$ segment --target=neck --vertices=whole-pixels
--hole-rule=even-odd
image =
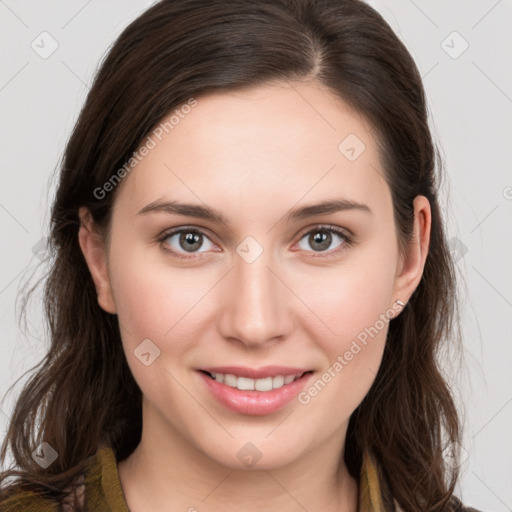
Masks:
[[[250,469],[233,468],[222,464],[205,454],[168,425],[153,418],[145,422],[140,443],[132,454],[118,464],[119,476],[128,505],[131,512],[145,512],[151,510],[215,511],[232,512],[243,510],[247,512],[258,512],[262,510],[279,510],[283,512],[302,510],[322,510],[328,512],[358,512],[358,486],[356,480],[350,475],[342,457],[346,428],[342,435],[338,432],[330,439],[306,452],[299,458],[283,466],[258,469],[257,465]]]

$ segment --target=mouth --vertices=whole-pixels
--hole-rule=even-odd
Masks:
[[[296,368],[272,367],[256,370],[238,367],[215,367],[217,368],[201,369],[196,372],[206,389],[208,396],[224,407],[241,414],[259,416],[275,412],[283,408],[293,400],[301,392],[312,377],[315,371]]]

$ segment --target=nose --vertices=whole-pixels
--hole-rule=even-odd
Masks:
[[[223,309],[221,315],[220,326],[221,334],[227,339],[235,340],[249,347],[254,347],[286,338],[292,328],[293,320],[290,308],[292,304],[289,299],[294,294],[282,283],[286,281],[264,251],[260,257],[250,263],[237,255],[234,260],[234,267],[223,283],[221,303]]]

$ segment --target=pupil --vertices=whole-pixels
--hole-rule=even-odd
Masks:
[[[180,243],[184,250],[189,251],[187,252],[192,252],[197,249],[201,247],[200,239],[201,235],[199,233],[191,232],[181,233],[180,239]]]
[[[315,243],[320,245],[320,250],[324,250],[328,248],[330,244],[331,240],[331,236],[330,233],[324,231],[320,231],[312,235],[312,244],[313,248]]]

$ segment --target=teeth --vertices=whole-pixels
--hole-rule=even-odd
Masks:
[[[291,375],[287,375],[289,376],[284,377],[284,384],[288,384],[292,382],[295,378],[295,376]]]
[[[273,389],[277,389],[292,382],[303,375],[302,374],[282,376],[284,375],[278,375],[274,377],[269,377],[257,379],[253,379],[244,377],[238,377],[235,375],[231,374],[211,373],[212,378],[219,382],[229,386],[234,387],[240,390],[246,390],[269,391]]]
[[[254,380],[254,385],[254,389],[258,391],[269,391],[274,388],[273,383],[273,379],[272,377],[268,377],[266,378]],[[254,379],[246,379],[248,380],[252,380]]]
[[[273,377],[273,388],[279,388],[283,386],[284,384],[284,376],[278,376],[280,375]]]
[[[224,384],[225,384],[232,387],[236,387],[237,383],[237,377],[234,375],[230,374],[226,374],[225,376],[224,374]]]
[[[236,383],[236,387],[241,390],[254,390],[255,388],[255,380],[250,378],[238,377]]]

